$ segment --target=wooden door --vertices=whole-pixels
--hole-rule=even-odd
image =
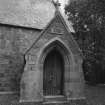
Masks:
[[[64,72],[64,65],[62,55],[55,49],[51,51],[47,56],[44,63],[44,71],[43,75],[44,73],[43,78],[43,89],[44,95],[63,95],[63,86]]]

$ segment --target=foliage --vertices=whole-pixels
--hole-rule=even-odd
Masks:
[[[84,61],[83,66],[85,75],[85,79],[88,81],[96,83],[105,83],[105,34],[105,0],[75,0],[71,2],[65,7],[65,13],[67,14],[68,18],[68,20],[72,21],[74,29],[75,29],[76,34],[74,34],[74,36],[83,52],[84,57]]]

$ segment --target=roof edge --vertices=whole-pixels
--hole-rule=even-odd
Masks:
[[[33,29],[41,31],[44,29],[32,27],[20,25],[14,24],[12,24],[0,22],[0,25],[8,26],[12,27],[21,28],[29,29]]]

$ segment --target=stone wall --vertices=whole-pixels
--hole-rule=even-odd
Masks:
[[[25,63],[25,59],[24,55],[25,53],[30,47],[37,38],[40,32],[40,30],[31,29],[27,28],[18,27],[14,26],[6,25],[1,24],[0,27],[0,101],[10,101],[15,98],[16,99],[18,99],[14,97],[18,97],[20,92],[20,82],[22,74],[24,69]],[[14,98],[12,98],[13,95]],[[9,98],[6,98],[7,97]]]
[[[60,17],[56,17],[52,22],[42,33],[40,37],[41,38],[38,38],[41,31],[42,30],[38,30],[30,28],[25,28],[16,26],[6,25],[1,24],[0,27],[0,99],[5,101],[14,101],[14,99],[19,100],[25,102],[30,101],[28,102],[37,101],[43,101],[43,64],[44,60],[40,57],[46,56],[46,51],[43,50],[51,48],[46,46],[53,46],[53,43],[57,45],[61,50],[59,52],[64,53],[62,57],[66,58],[65,62],[65,90],[65,95],[70,101],[70,98],[78,99],[79,98],[84,98],[83,90],[83,86],[84,82],[83,77],[81,63],[82,65],[82,59],[79,52],[78,47],[72,38],[72,37],[71,33],[69,33],[62,21]],[[65,53],[65,49],[67,53]],[[68,62],[70,63],[66,63],[66,62]]]
[[[0,25],[0,53],[5,53],[9,54],[14,53],[20,53],[24,54],[26,51],[26,50],[30,48],[30,47],[37,38],[39,36],[40,30],[33,29],[29,28],[17,27],[18,26],[3,25],[4,24]]]

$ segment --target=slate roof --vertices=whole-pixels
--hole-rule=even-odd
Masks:
[[[54,16],[55,11],[55,7],[54,6],[50,1],[51,0],[0,0],[0,23],[15,25],[21,26],[30,27],[38,29],[43,29]]]
[[[45,28],[50,21],[52,20],[55,15],[55,11],[56,11],[55,7],[51,1],[52,0],[0,0],[0,23],[5,24],[20,26],[32,28],[38,29],[42,29],[41,30]],[[74,30],[71,24],[69,23],[71,22],[67,22],[67,24],[68,24],[71,31],[72,32],[74,32]],[[63,16],[63,14],[61,15],[65,18],[67,16]]]

